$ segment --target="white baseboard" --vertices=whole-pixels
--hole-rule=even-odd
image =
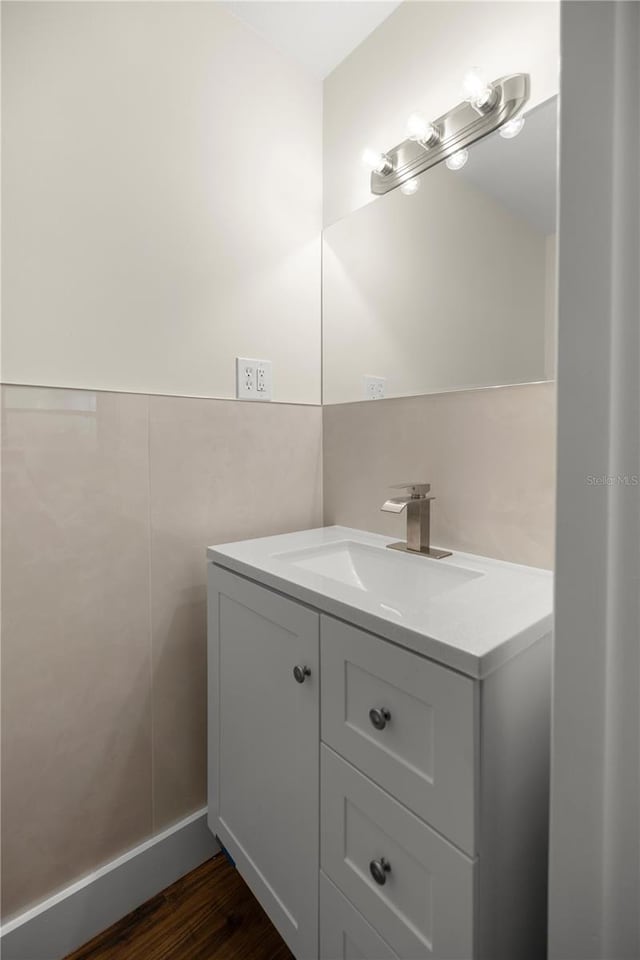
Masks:
[[[60,960],[103,930],[215,854],[219,847],[207,826],[204,808],[157,835],[8,922],[0,928],[0,954],[3,960]]]

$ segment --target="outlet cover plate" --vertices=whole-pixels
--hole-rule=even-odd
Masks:
[[[368,375],[363,376],[364,394],[365,399],[372,400],[383,399],[385,395],[386,378]]]
[[[270,401],[272,397],[272,380],[271,361],[251,358],[236,357],[236,398],[245,400],[258,401]]]

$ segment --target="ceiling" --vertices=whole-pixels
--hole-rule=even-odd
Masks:
[[[384,20],[400,5],[401,0],[226,0],[225,6],[280,51],[301,63],[313,75],[320,79],[324,78]]]

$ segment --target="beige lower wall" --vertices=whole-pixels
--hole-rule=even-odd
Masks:
[[[3,912],[6,919],[206,803],[205,548],[206,544],[318,526],[323,520],[401,536],[405,519],[378,511],[392,482],[429,479],[435,491],[433,540],[440,545],[545,567],[552,566],[554,507],[555,389],[551,383],[431,396],[317,407],[19,387],[3,387],[2,850]]]
[[[342,524],[403,538],[405,517],[379,512],[391,484],[408,481],[428,480],[437,499],[433,505],[432,540],[437,545],[550,569],[553,564],[555,477],[555,384],[544,383],[455,393],[327,406],[323,408],[324,523]]]
[[[2,899],[5,918],[50,894],[205,803],[205,548],[207,544],[321,525],[321,408],[315,407],[4,386],[2,421],[3,482],[2,785]]]

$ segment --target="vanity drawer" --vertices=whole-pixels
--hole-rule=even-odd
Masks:
[[[476,755],[476,687],[472,680],[379,638],[327,616],[321,616],[322,719],[322,739],[417,814],[471,855],[475,854],[474,809]]]
[[[403,960],[423,960],[436,957],[440,960],[470,960],[473,955],[473,907],[474,863],[384,791],[323,745],[321,751],[321,864],[324,871]],[[378,874],[383,883],[376,882],[371,872],[371,863],[378,866]],[[384,863],[390,868],[387,873],[380,865]]]
[[[340,892],[332,882],[321,872],[320,877],[320,960],[400,960],[364,918]]]

